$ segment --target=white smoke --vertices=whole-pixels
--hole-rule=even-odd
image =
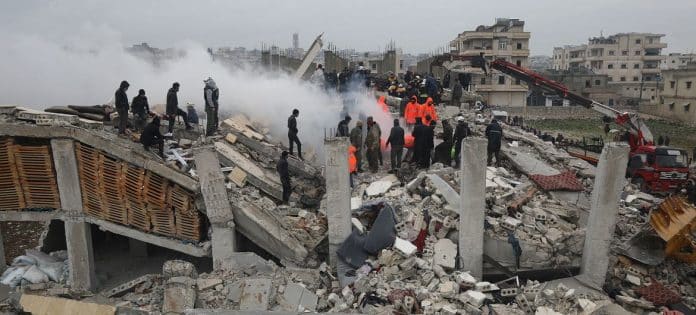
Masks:
[[[303,144],[311,144],[321,157],[324,129],[337,128],[343,103],[335,93],[327,93],[313,85],[278,73],[260,73],[250,68],[232,71],[212,61],[205,47],[191,41],[178,44],[175,48],[186,51],[185,57],[157,67],[142,59],[127,53],[118,33],[104,27],[88,25],[70,38],[45,38],[37,35],[9,34],[0,30],[0,40],[4,45],[0,57],[0,104],[13,104],[39,109],[70,104],[81,105],[105,104],[111,102],[115,91],[122,80],[127,80],[130,84],[128,95],[130,99],[137,94],[137,89],[145,89],[151,106],[165,103],[166,94],[173,82],[180,82],[179,105],[183,108],[186,102],[193,102],[200,114],[203,110],[203,80],[209,76],[214,78],[220,90],[221,112],[232,114],[241,113],[268,126],[275,137],[287,144],[287,120],[293,108],[301,110],[298,120],[299,136]],[[382,127],[383,136],[391,125],[390,116],[380,111],[374,98],[363,93],[357,96],[351,113],[354,117],[351,128],[357,120],[356,113],[361,112],[368,116],[373,116]]]

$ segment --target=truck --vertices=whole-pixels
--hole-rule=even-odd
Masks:
[[[655,145],[651,131],[639,117],[636,113],[622,112],[573,92],[561,83],[548,79],[532,71],[501,59],[490,62],[489,68],[497,70],[516,79],[526,82],[530,89],[539,89],[544,92],[557,95],[577,104],[594,110],[610,118],[618,125],[626,130],[620,140],[628,142],[630,149],[627,175],[642,191],[656,193],[664,193],[676,190],[682,187],[689,179],[688,156],[686,151],[678,148]],[[575,146],[571,145],[568,149],[569,154],[583,159],[596,164],[598,155],[598,146]]]

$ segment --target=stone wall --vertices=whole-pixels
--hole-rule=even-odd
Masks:
[[[551,119],[565,119],[569,118],[574,119],[582,119],[601,118],[602,115],[594,110],[585,108],[581,106],[570,106],[566,107],[556,106],[549,107],[543,106],[530,106],[526,107],[526,115],[525,114],[525,107],[511,107],[499,107],[495,110],[500,110],[507,111],[509,116],[525,116],[528,120]]]

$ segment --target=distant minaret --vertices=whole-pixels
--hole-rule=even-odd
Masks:
[[[293,33],[292,39],[293,41],[293,49],[296,50],[299,48],[299,34],[297,33]]]

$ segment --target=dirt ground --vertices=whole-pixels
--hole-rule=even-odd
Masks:
[[[7,264],[10,264],[13,259],[18,256],[23,255],[26,249],[34,248],[38,245],[41,234],[44,229],[44,222],[29,222],[5,221],[0,223],[0,230],[2,234],[5,253],[5,260]]]
[[[583,137],[595,137],[600,136],[607,140],[603,130],[604,126],[601,119],[545,119],[541,120],[530,120],[525,122],[528,126],[542,130],[542,132],[548,132],[555,137],[560,132],[567,138],[581,139]],[[670,137],[670,146],[686,149],[689,155],[696,146],[696,127],[689,126],[681,123],[662,120],[649,119],[645,120],[653,135],[656,142],[660,135]],[[611,124],[611,129],[620,129],[617,125]]]

